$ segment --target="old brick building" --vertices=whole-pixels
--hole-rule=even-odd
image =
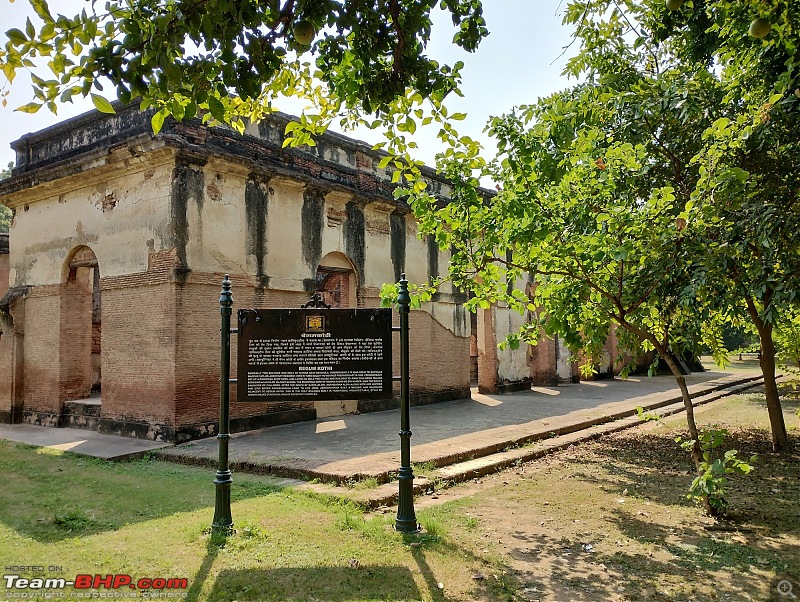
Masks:
[[[223,128],[208,128],[196,121],[168,124],[153,137],[149,115],[121,107],[117,115],[86,114],[14,142],[17,159],[12,177],[0,183],[0,200],[15,211],[9,238],[0,241],[0,420],[56,426],[73,425],[142,438],[179,441],[214,433],[218,404],[219,315],[217,302],[223,273],[231,273],[236,307],[299,307],[314,290],[322,291],[327,301],[341,307],[377,307],[380,287],[405,272],[413,283],[446,271],[447,255],[431,240],[420,240],[408,206],[392,198],[391,171],[376,167],[381,157],[366,144],[335,134],[322,135],[314,148],[282,149],[285,115],[249,128],[243,137]],[[411,315],[412,392],[415,403],[466,397],[470,391],[470,356],[477,356],[479,385],[487,392],[574,378],[575,370],[556,341],[546,341],[535,349],[498,351],[496,344],[525,319],[500,307],[482,311],[471,320],[464,310],[461,293],[445,288],[436,299]],[[232,405],[233,430],[342,413],[391,407],[397,400]],[[424,171],[432,191],[446,199],[449,187],[431,170]]]

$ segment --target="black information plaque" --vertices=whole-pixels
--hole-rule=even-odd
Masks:
[[[353,399],[379,399],[392,397],[392,348],[391,309],[241,309],[238,314],[237,401],[242,402],[336,400]]]

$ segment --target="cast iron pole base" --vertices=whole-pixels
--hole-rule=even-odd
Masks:
[[[395,525],[396,531],[406,533],[417,533],[420,529],[416,519],[413,501],[413,483],[414,479],[413,470],[409,467],[401,467],[398,474],[399,488],[399,493],[398,510]]]
[[[233,523],[231,509],[231,492],[232,476],[230,471],[218,471],[215,476],[214,483],[216,487],[215,508],[214,518],[212,524],[212,534],[229,535],[233,532]]]

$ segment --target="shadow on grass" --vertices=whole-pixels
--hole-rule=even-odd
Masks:
[[[777,573],[786,569],[787,559],[796,556],[798,551],[796,545],[784,544],[780,538],[764,538],[762,533],[745,529],[737,534],[737,539],[731,538],[729,532],[685,527],[681,529],[671,528],[648,519],[642,520],[620,510],[615,510],[612,520],[627,537],[641,541],[648,542],[669,552],[675,559],[674,563],[685,571],[714,571],[726,568],[734,568],[737,574],[750,574],[750,579],[756,579],[759,572],[767,568]],[[729,526],[732,532],[738,531],[735,526]],[[674,543],[680,539],[680,544]]]
[[[72,454],[0,441],[0,477],[4,484],[0,491],[0,522],[24,536],[46,543],[118,529],[123,526],[206,508],[213,509],[215,499],[214,471],[207,469],[177,465],[149,459],[120,463],[114,463]],[[273,494],[282,489],[268,478],[249,475],[234,475],[232,502]]]
[[[212,590],[206,599],[210,601],[264,601],[305,600],[314,599],[329,602],[344,602],[355,598],[369,600],[420,600],[421,595],[409,569],[405,567],[376,565],[370,565],[357,568],[316,566],[308,567],[287,567],[271,569],[223,570],[218,574]],[[198,600],[190,593],[188,600]]]
[[[585,460],[584,464],[594,464],[609,474],[607,478],[597,477],[592,470],[575,472],[575,478],[598,484],[606,491],[622,495],[627,494],[668,505],[692,506],[686,495],[695,474],[690,458],[674,441],[674,433],[666,434],[647,432],[605,438],[600,444],[599,455]],[[800,496],[800,482],[791,478],[800,462],[800,442],[797,437],[790,437],[792,448],[789,452],[772,453],[770,432],[760,429],[732,429],[723,449],[736,449],[743,460],[757,455],[753,470],[748,476],[737,475],[730,478],[727,497],[730,503],[730,519],[736,522],[788,534],[800,533],[800,521],[794,509]]]
[[[220,544],[210,539],[207,545],[207,553],[196,574],[187,593],[186,599],[190,602],[195,602],[197,601],[210,572],[214,562],[219,553],[221,547]]]
[[[482,556],[467,548],[450,541],[444,536],[423,531],[423,533],[403,534],[404,543],[410,546],[412,557],[426,584],[430,598],[431,602],[445,602],[449,600],[445,583],[441,589],[436,576],[427,559],[427,553],[436,552],[445,556],[462,558],[465,562],[475,567],[483,567],[501,575],[496,575],[490,580],[487,575],[480,574],[480,578],[473,577],[471,596],[477,600],[510,600],[521,585],[517,579],[507,574],[505,562],[498,566],[492,567],[492,562],[486,557]]]
[[[762,429],[732,429],[725,448],[739,450],[742,457],[758,454],[754,470],[749,476],[732,478],[727,496],[730,502],[730,521],[708,525],[678,521],[664,524],[644,514],[635,516],[621,508],[612,509],[608,519],[629,539],[638,543],[633,550],[625,544],[615,548],[587,533],[575,540],[557,537],[514,535],[521,543],[508,553],[519,562],[535,564],[545,558],[553,567],[551,577],[541,583],[545,590],[565,585],[570,588],[569,599],[582,600],[606,599],[619,592],[631,600],[660,599],[664,591],[677,588],[681,592],[669,594],[681,598],[726,596],[734,599],[767,599],[770,577],[800,575],[800,549],[796,543],[800,528],[800,482],[796,477],[796,467],[800,462],[800,442],[793,438],[793,451],[777,454],[772,452],[769,432]],[[632,433],[605,438],[576,466],[571,478],[598,485],[606,492],[648,500],[663,506],[691,506],[685,495],[694,475],[688,456],[676,445],[672,434]],[[598,564],[604,567],[603,574],[594,569]],[[603,581],[606,575],[613,575],[613,579]]]
[[[688,599],[703,600],[738,600],[767,599],[770,579],[768,575],[796,575],[799,568],[796,545],[775,545],[775,540],[750,542],[722,539],[701,529],[675,532],[666,526],[634,518],[618,510],[611,519],[630,538],[643,544],[632,549],[628,546],[618,548],[600,536],[587,533],[571,537],[513,533],[518,545],[507,551],[521,571],[519,577],[531,589],[534,598],[551,600],[596,601],[615,599],[640,600]],[[542,576],[541,566],[548,567],[547,576]]]
[[[797,574],[800,568],[797,545],[781,536],[776,537],[762,529],[754,530],[744,528],[740,531],[731,524],[729,532],[686,527],[679,529],[671,528],[648,519],[642,520],[620,510],[616,510],[612,519],[628,537],[647,543],[654,551],[646,556],[618,552],[603,560],[617,566],[625,573],[628,589],[642,595],[646,594],[648,578],[660,574],[674,576],[677,582],[690,573],[696,583],[714,584],[714,594],[744,599],[745,593],[749,597],[765,584],[764,575]],[[670,561],[655,561],[653,555],[664,558],[665,553]],[[717,580],[721,571],[727,576],[724,582]]]

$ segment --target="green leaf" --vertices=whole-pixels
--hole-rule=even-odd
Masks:
[[[225,108],[221,101],[217,98],[212,96],[208,100],[208,106],[209,110],[214,118],[221,122],[225,122]]]
[[[18,45],[23,43],[27,41],[26,35],[20,29],[14,28],[6,31],[6,35],[13,45]]]
[[[94,105],[97,110],[103,113],[110,114],[115,114],[116,112],[110,102],[102,96],[94,93],[92,93],[91,98]]]
[[[38,112],[42,105],[34,102],[32,102],[17,108],[16,111],[32,114]]]
[[[153,130],[153,134],[158,134],[162,128],[166,117],[167,113],[166,109],[162,109],[155,113],[151,119],[151,123]]]
[[[44,0],[31,0],[31,4],[37,14],[47,25],[51,25],[53,22],[53,18],[50,12],[47,2]]]

